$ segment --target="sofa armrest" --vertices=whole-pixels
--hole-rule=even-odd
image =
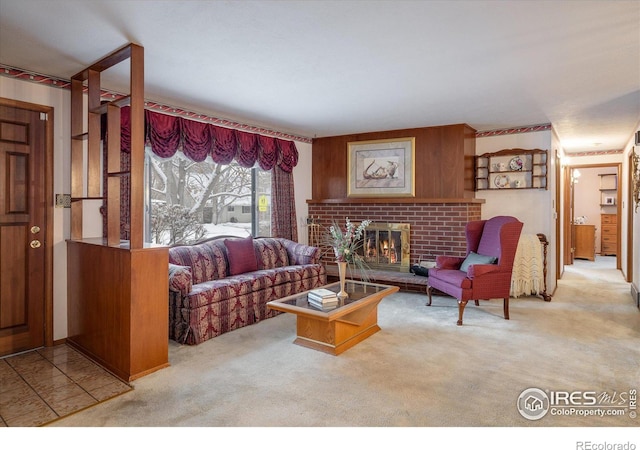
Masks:
[[[169,264],[169,290],[180,293],[181,296],[186,296],[192,289],[192,277],[191,268],[187,266],[182,266],[173,264]]]
[[[436,268],[441,269],[458,270],[465,258],[459,257],[440,255],[436,257]]]
[[[319,264],[320,262],[321,253],[320,248],[299,243],[286,239],[282,239],[283,244],[286,248],[289,259],[289,265],[296,265]]]

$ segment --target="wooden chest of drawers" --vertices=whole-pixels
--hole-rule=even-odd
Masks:
[[[617,253],[617,214],[601,214],[601,255],[611,255],[615,256]]]

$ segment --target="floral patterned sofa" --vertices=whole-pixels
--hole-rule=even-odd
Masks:
[[[326,269],[320,262],[321,252],[319,248],[297,243],[283,238],[219,238],[192,245],[177,246],[169,249],[169,337],[177,342],[191,345],[198,344],[221,334],[274,316],[281,313],[265,307],[267,302],[326,284]]]

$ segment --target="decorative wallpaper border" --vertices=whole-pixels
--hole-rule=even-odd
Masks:
[[[307,143],[312,143],[313,139],[308,137],[294,135],[264,128],[241,123],[230,120],[197,113],[147,100],[145,104],[145,108],[156,111],[184,117],[236,129]],[[63,89],[70,89],[71,81],[0,64],[0,75]],[[525,133],[550,130],[553,126],[549,123],[513,128],[492,130],[477,132],[476,137],[486,137]],[[126,95],[117,92],[102,90],[101,97],[111,101],[120,98]],[[622,153],[622,149],[618,151],[588,152],[575,153],[571,156],[586,156]]]
[[[287,140],[293,140],[308,143],[312,143],[312,138],[298,136],[241,123],[226,119],[222,119],[181,109],[182,108],[173,107],[149,101],[145,101],[145,108],[153,111],[165,113],[190,119],[210,123],[228,128],[233,128],[238,130],[267,135]]]
[[[604,151],[590,151],[578,152],[567,154],[566,155],[567,157],[571,157],[571,158],[575,157],[594,156],[607,155],[622,154],[624,150],[606,150]]]
[[[476,133],[476,137],[483,137],[500,136],[505,135],[526,133],[550,130],[553,126],[549,123],[545,124],[533,125],[528,126],[513,128],[493,130],[478,132]]]
[[[476,133],[476,137],[482,137],[499,136],[504,135],[526,133],[531,132],[544,131],[552,129],[552,125],[549,123],[547,124],[542,124],[516,128],[502,129],[479,132]],[[602,155],[606,155],[619,154],[623,153],[623,150],[606,150],[604,151],[587,151],[572,153],[566,156],[575,157],[595,156]]]
[[[194,119],[226,127],[275,137],[287,140],[292,140],[307,143],[312,143],[312,138],[294,135],[264,128],[245,124],[226,119],[222,119],[206,115],[188,111],[178,108],[146,100],[144,108],[159,112],[169,113],[173,115]],[[70,80],[66,80],[0,64],[0,75],[63,89],[70,89],[71,84]],[[106,90],[101,90],[101,97],[110,101],[126,96],[125,94],[115,92]]]
[[[47,85],[64,89],[70,89],[70,80],[65,80],[20,69],[0,64],[0,75],[41,84]]]

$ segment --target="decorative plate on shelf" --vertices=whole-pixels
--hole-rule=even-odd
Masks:
[[[523,169],[524,162],[523,161],[518,155],[510,160],[509,166],[511,170],[515,171],[519,171]]]
[[[509,181],[510,183],[509,177],[506,175],[498,175],[494,180],[494,184],[499,188],[504,188],[509,186]]]

